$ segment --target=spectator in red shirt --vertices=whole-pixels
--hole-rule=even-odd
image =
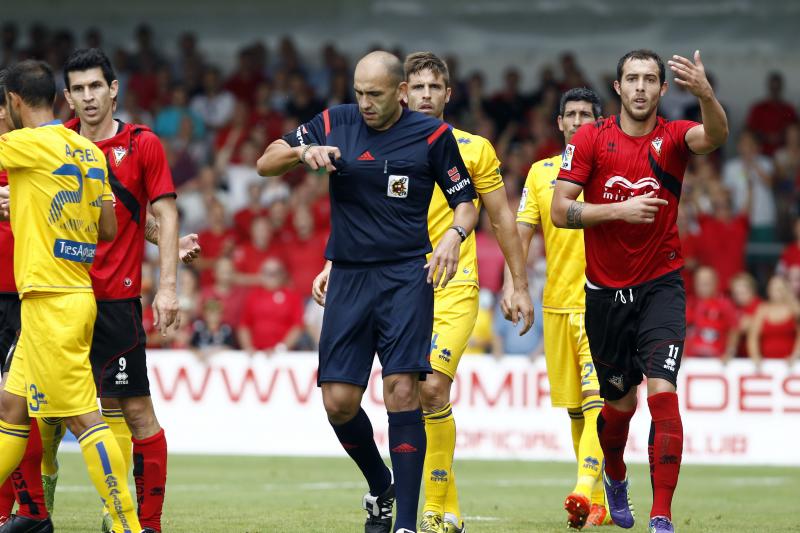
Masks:
[[[748,354],[759,370],[762,359],[788,359],[793,362],[800,356],[800,337],[798,329],[798,319],[800,319],[800,305],[792,293],[786,279],[776,274],[769,280],[767,288],[767,300],[761,303],[758,307],[752,321],[748,336]]]
[[[233,254],[233,260],[236,273],[236,283],[243,285],[256,285],[260,283],[263,277],[259,275],[261,265],[268,259],[276,258],[283,262],[283,250],[279,243],[274,240],[275,235],[273,227],[269,220],[264,217],[256,217],[251,224],[251,240],[243,245],[236,248]]]
[[[791,267],[796,266],[800,266],[800,219],[796,219],[794,223],[794,227],[793,229],[795,241],[787,245],[784,249],[777,265],[777,272],[784,275],[788,272]]]
[[[293,349],[301,337],[303,330],[303,302],[299,294],[287,287],[288,277],[281,261],[277,259],[268,259],[261,265],[259,279],[261,284],[252,290],[245,301],[240,324],[237,330],[237,335],[241,348],[251,354],[255,351],[280,351]]]
[[[747,208],[739,214],[734,216],[730,194],[727,190],[720,188],[713,193],[712,202],[713,215],[709,216],[704,214],[698,215],[698,222],[700,229],[698,241],[697,258],[701,265],[710,266],[717,273],[720,291],[727,291],[730,280],[735,274],[745,270],[745,252],[749,231],[749,217]]]
[[[784,82],[783,75],[779,72],[771,72],[767,78],[768,97],[751,106],[747,120],[747,127],[757,134],[762,147],[762,151],[767,155],[772,155],[776,149],[783,145],[786,128],[792,123],[798,121],[798,116],[794,107],[783,99],[783,92]]]
[[[200,281],[201,287],[210,286],[213,282],[213,270],[216,259],[222,256],[230,254],[235,243],[234,231],[227,226],[225,218],[225,208],[216,198],[210,198],[208,205],[208,228],[198,233],[198,238],[202,244],[203,250],[201,256],[195,260],[195,265],[201,276]]]
[[[249,46],[240,50],[238,56],[238,61],[236,69],[231,76],[225,83],[224,88],[229,91],[239,100],[244,102],[249,106],[253,104],[258,86],[265,78],[264,74],[259,71],[257,56],[253,47]]]
[[[232,260],[227,257],[221,257],[216,260],[214,271],[214,281],[213,285],[201,289],[201,306],[210,300],[219,301],[222,313],[221,320],[235,328],[239,322],[243,303],[249,289],[234,284],[235,271]]]
[[[750,328],[754,314],[761,301],[758,295],[756,282],[753,276],[746,272],[740,272],[731,279],[730,287],[731,296],[738,313],[736,357],[747,357],[747,335]]]
[[[737,336],[737,320],[735,307],[729,299],[719,294],[717,286],[717,276],[713,269],[706,267],[699,267],[695,274],[695,296],[687,301],[687,332],[684,351],[687,356],[717,358],[727,361],[735,355]]]
[[[308,207],[299,205],[292,214],[292,224],[294,231],[294,236],[287,245],[284,253],[294,289],[305,298],[310,297],[312,283],[317,274],[321,271],[325,263],[324,253],[328,237],[327,233],[316,231],[313,215]]]
[[[233,219],[233,227],[235,232],[237,244],[243,244],[251,240],[251,226],[254,219],[258,217],[264,217],[268,215],[269,211],[261,202],[261,198],[264,186],[264,180],[262,179],[257,182],[251,182],[248,186],[248,192],[247,197],[248,201],[247,205],[235,213]]]

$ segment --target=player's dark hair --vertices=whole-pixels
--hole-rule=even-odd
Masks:
[[[43,61],[28,59],[12,65],[6,70],[5,86],[6,92],[18,94],[24,103],[32,107],[49,107],[53,105],[56,93],[56,87],[53,72],[49,65]]]
[[[117,79],[110,61],[104,52],[98,48],[89,48],[87,49],[79,49],[73,52],[67,59],[63,70],[64,82],[68,91],[70,86],[69,77],[69,72],[77,72],[89,70],[95,68],[100,68],[106,83],[110,86],[113,81]]]
[[[0,106],[6,106],[5,86],[6,70],[1,68],[0,73]]]
[[[415,74],[424,70],[431,70],[433,73],[442,77],[446,88],[450,86],[450,79],[449,70],[445,62],[433,53],[428,51],[416,52],[409,54],[406,58],[404,64],[405,78],[407,82],[410,75]]]
[[[578,88],[573,88],[563,93],[560,100],[559,109],[559,115],[564,116],[566,104],[573,101],[578,102],[587,102],[592,105],[592,109],[595,119],[599,118],[602,113],[602,108],[600,100],[597,94],[593,90],[583,87]]]
[[[659,72],[659,83],[662,84],[665,82],[665,66],[660,56],[656,53],[647,49],[638,49],[629,52],[620,58],[617,67],[617,81],[621,81],[624,64],[629,60],[652,60],[656,62]]]

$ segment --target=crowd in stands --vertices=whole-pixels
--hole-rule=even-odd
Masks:
[[[212,64],[194,33],[181,34],[174,46],[157,46],[153,32],[146,24],[136,28],[134,48],[106,44],[102,32],[92,28],[80,36],[34,23],[23,38],[17,25],[6,21],[0,30],[0,64],[30,58],[45,59],[58,71],[73,48],[103,47],[112,59],[120,83],[115,117],[126,122],[147,124],[161,137],[177,188],[183,233],[198,232],[203,256],[191,267],[182,267],[179,282],[182,327],[164,338],[152,330],[148,340],[152,347],[192,348],[205,355],[235,347],[253,353],[316,348],[323,310],[309,299],[312,280],[324,265],[323,253],[329,229],[328,177],[306,172],[302,166],[281,179],[258,177],[254,164],[268,144],[329,106],[353,101],[351,86],[353,58],[326,42],[315,55],[302,56],[291,37],[282,37],[274,48],[257,41],[242,47],[227,64]],[[800,126],[795,105],[785,100],[782,73],[768,74],[763,97],[755,94],[744,124],[730,124],[737,137],[718,153],[692,158],[684,180],[679,222],[686,267],[683,272],[688,294],[686,356],[721,358],[796,358],[800,353],[800,220]],[[561,92],[576,86],[594,87],[604,102],[604,115],[617,114],[620,104],[611,87],[613,72],[594,85],[586,78],[575,55],[567,51],[538,73],[534,87],[522,87],[520,69],[508,67],[498,91],[489,91],[483,73],[464,70],[457,57],[447,57],[454,92],[444,114],[450,123],[490,139],[498,152],[510,205],[515,212],[530,163],[561,152],[563,142],[555,124]],[[532,293],[538,303],[536,328],[521,338],[497,311],[497,296],[502,284],[503,257],[485,219],[477,232],[481,291],[479,319],[468,352],[536,356],[542,352],[541,297],[546,261],[540,239],[534,244],[529,262]],[[660,113],[668,119],[700,119],[696,98],[673,85],[663,100]],[[154,248],[150,248],[143,283],[145,305],[151,301],[158,277]],[[56,102],[58,115],[65,120],[72,115],[63,97]]]

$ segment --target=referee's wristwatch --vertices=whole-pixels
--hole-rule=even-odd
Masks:
[[[460,237],[462,243],[466,240],[468,235],[466,231],[462,226],[455,225],[448,228],[456,231]]]

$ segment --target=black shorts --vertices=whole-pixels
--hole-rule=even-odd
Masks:
[[[599,382],[601,397],[610,400],[618,400],[643,381],[643,375],[649,378],[662,378],[676,385],[684,345],[686,325],[686,298],[682,278],[678,270],[637,286],[621,289],[594,288],[586,287],[586,331]]]
[[[150,396],[150,391],[145,352],[146,336],[142,323],[142,308],[140,299],[97,302],[97,318],[95,324],[90,356],[98,397],[103,398],[121,398]]]
[[[433,288],[426,280],[427,272],[423,267],[425,260],[424,256],[416,259],[375,265],[344,265],[334,262],[330,275],[319,348],[318,384],[325,382],[341,382],[367,387],[376,351],[381,363],[383,376],[402,373],[419,374],[422,380],[432,371],[429,360],[433,318]]]
[[[4,375],[9,369],[11,364],[12,348],[18,335],[21,326],[20,305],[20,301],[17,294],[0,294],[0,368]]]

